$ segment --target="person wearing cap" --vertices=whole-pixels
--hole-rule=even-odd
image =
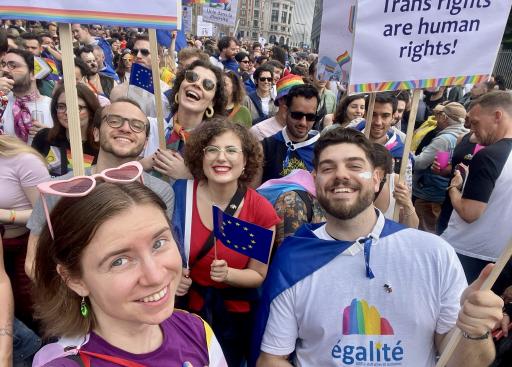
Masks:
[[[287,108],[286,103],[286,98],[284,98],[289,92],[292,87],[304,84],[302,77],[293,74],[289,74],[279,80],[276,87],[277,93],[274,103],[278,108],[276,115],[260,122],[250,128],[250,132],[260,141],[277,133],[285,127],[286,123]]]
[[[437,105],[434,109],[434,113],[437,123],[436,133],[431,142],[424,146],[420,153],[413,158],[415,162],[413,176],[413,195],[415,198],[415,208],[420,221],[419,224],[419,229],[434,233],[436,229],[436,222],[441,210],[441,207],[446,195],[446,189],[449,185],[449,179],[432,172],[431,167],[435,160],[438,152],[444,152],[451,157],[459,136],[467,133],[467,129],[463,126],[466,115],[466,110],[460,103],[454,102]]]

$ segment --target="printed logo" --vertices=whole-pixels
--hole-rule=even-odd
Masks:
[[[370,306],[367,301],[363,300],[353,299],[350,305],[346,307],[343,311],[342,331],[343,337],[339,339],[332,349],[331,356],[337,363],[341,362],[343,366],[401,366],[405,353],[400,340],[396,340],[395,334],[390,322],[379,313],[378,309],[374,305]],[[358,337],[354,340],[355,335],[368,336],[363,338]]]
[[[380,316],[380,315],[376,307],[372,306],[370,307],[366,301],[354,299],[351,304],[344,309],[343,316],[343,335],[394,335],[393,329],[388,320]]]

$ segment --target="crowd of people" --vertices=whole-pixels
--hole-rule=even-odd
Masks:
[[[369,95],[349,95],[342,83],[317,78],[318,54],[280,45],[241,42],[232,36],[215,38],[188,36],[187,45],[177,48],[176,35],[153,56],[145,29],[73,24],[75,78],[83,156],[73,158],[58,31],[56,23],[2,21],[0,36],[0,367],[47,366],[210,366],[214,367],[345,366],[433,366],[457,327],[464,335],[450,359],[449,366],[509,366],[512,362],[512,337],[509,332],[512,310],[512,265],[509,261],[491,291],[480,289],[512,236],[507,220],[512,214],[512,97],[500,75],[472,86],[439,87],[423,90],[416,118],[411,118],[411,91],[377,92],[371,117],[367,114]],[[215,237],[213,205],[232,216],[272,231],[272,246],[266,263],[238,252]],[[158,58],[162,96],[136,86],[131,69],[149,68],[154,57]],[[165,147],[160,145],[155,99],[162,99],[165,117]],[[404,156],[408,123],[415,123],[410,156]],[[83,161],[86,176],[74,176],[73,166]],[[50,66],[46,76],[34,73],[40,63]],[[405,175],[399,175],[404,157]]]

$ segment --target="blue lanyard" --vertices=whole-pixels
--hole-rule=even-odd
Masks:
[[[366,272],[366,277],[372,280],[375,276],[372,271],[370,265],[370,256],[372,243],[372,239],[371,237],[367,237],[367,238],[360,240],[360,243],[364,241],[364,253]]]

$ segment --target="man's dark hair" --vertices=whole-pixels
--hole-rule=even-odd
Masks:
[[[395,94],[395,96],[397,100],[397,102],[400,101],[404,101],[407,105],[409,102],[411,97],[409,91],[405,90],[401,90]]]
[[[83,76],[87,77],[87,78],[93,75],[94,75],[91,71],[89,67],[81,58],[77,57],[75,57],[74,60],[74,66],[81,70],[80,71],[82,75]]]
[[[81,54],[86,53],[92,53],[94,49],[93,46],[89,45],[85,45],[81,47],[75,49],[75,56],[80,57],[81,57]]]
[[[315,170],[318,168],[319,162],[319,158],[324,149],[332,145],[336,145],[345,143],[350,144],[355,144],[364,151],[366,156],[372,167],[375,167],[374,145],[364,134],[354,129],[339,127],[331,129],[321,135],[314,148],[314,154],[313,163]]]
[[[12,53],[22,57],[27,65],[30,72],[34,72],[34,55],[31,53],[25,50],[21,49],[11,49],[6,52],[8,53]]]
[[[394,114],[397,110],[397,99],[392,93],[388,92],[383,92],[385,93],[378,93],[376,94],[375,103],[386,104],[391,104],[392,106],[392,113]]]
[[[274,68],[278,68],[282,70],[284,70],[285,66],[280,61],[272,59],[265,64]]]
[[[261,66],[257,67],[253,75],[255,84],[258,85],[260,75],[264,72],[270,72],[272,79],[274,75],[274,72],[273,67],[268,66],[265,64]]]
[[[239,45],[239,44],[238,40],[234,37],[230,36],[225,36],[219,39],[217,47],[221,53],[224,49],[229,48],[231,41],[235,42],[235,44]]]
[[[261,50],[261,44],[258,42],[254,42],[252,45],[252,50],[254,50],[259,47]]]
[[[138,41],[148,41],[149,43],[149,36],[145,34],[141,34],[143,35],[137,35],[135,38],[133,43],[137,42]]]
[[[0,29],[0,56],[7,52],[8,48],[7,34],[6,33],[4,29]]]
[[[246,57],[250,59],[250,57],[248,53],[242,51],[242,52],[237,53],[235,56],[235,60],[239,63],[244,59],[246,58]]]
[[[24,41],[29,40],[34,40],[38,41],[39,45],[43,44],[42,43],[41,37],[38,35],[37,35],[34,33],[27,32],[22,34],[21,37]]]
[[[319,101],[320,103],[320,98],[317,90],[314,86],[307,84],[302,85],[298,85],[291,88],[289,92],[286,96],[286,104],[289,109],[293,103],[293,99],[297,97],[303,97],[306,99],[316,98],[318,106]]]

